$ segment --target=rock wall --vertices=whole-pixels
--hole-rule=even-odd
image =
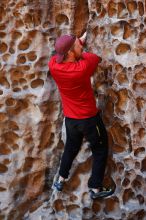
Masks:
[[[92,0],[53,0],[0,0],[0,7],[0,126],[0,220],[42,219],[53,220],[59,219],[78,220],[88,219],[93,220],[121,220],[146,220],[146,154],[146,104],[145,100],[146,78],[146,1],[142,0],[137,1],[127,0],[120,1]],[[59,194],[51,188],[52,184],[56,177],[63,149],[63,143],[61,139],[61,133],[63,117],[61,109],[60,98],[55,84],[48,71],[47,63],[54,49],[54,42],[57,36],[67,33],[74,33],[79,37],[87,30],[86,50],[96,53],[103,58],[102,62],[98,67],[93,78],[93,86],[98,105],[103,108],[103,119],[108,130],[110,153],[105,178],[105,186],[113,185],[115,189],[114,195],[108,199],[91,201],[88,194],[87,181],[90,175],[92,160],[90,150],[85,141],[79,154],[73,164],[68,181],[66,182],[64,192]]]

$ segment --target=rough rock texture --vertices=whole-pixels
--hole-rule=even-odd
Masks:
[[[99,220],[103,219],[112,220],[142,220],[146,219],[146,129],[146,44],[146,1],[140,1],[125,0],[121,1],[87,0],[0,0],[0,7],[0,129],[0,220],[31,220],[35,219],[54,220],[58,219],[75,220]],[[98,105],[103,108],[103,118],[108,131],[110,150],[109,159],[105,179],[105,185],[115,187],[115,192],[113,196],[104,200],[91,201],[88,194],[87,181],[90,175],[92,161],[90,149],[84,142],[81,151],[75,160],[63,193],[58,193],[51,189],[52,184],[56,177],[61,155],[63,151],[63,143],[61,139],[61,133],[63,117],[61,109],[60,98],[55,84],[48,72],[47,63],[54,49],[54,42],[57,36],[63,33],[74,33],[80,36],[87,30],[87,38],[86,49],[103,57],[102,63],[98,67],[93,79],[93,85]]]

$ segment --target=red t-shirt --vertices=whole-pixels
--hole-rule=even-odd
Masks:
[[[88,118],[96,115],[99,110],[96,106],[96,103],[90,79],[91,76],[94,72],[97,66],[99,61],[99,57],[95,54],[91,53],[83,52],[82,57],[79,61],[73,62],[60,63],[60,64],[56,63],[56,55],[52,56],[48,64],[50,71],[50,72],[56,83],[58,87],[61,96],[64,115],[65,116],[71,118],[79,119]]]

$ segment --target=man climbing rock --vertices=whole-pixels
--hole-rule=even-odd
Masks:
[[[98,107],[96,107],[96,103],[92,87],[91,86],[90,78],[93,74],[97,66],[101,59],[95,54],[87,52],[83,52],[83,46],[85,42],[86,33],[80,38],[78,38],[74,35],[62,35],[56,40],[55,47],[56,54],[52,56],[48,64],[50,72],[56,83],[58,87],[60,94],[62,102],[63,112],[65,117],[66,135],[66,141],[64,150],[61,161],[59,172],[59,176],[57,180],[54,185],[58,191],[62,191],[64,183],[64,181],[68,178],[72,163],[74,159],[77,155],[79,151],[83,140],[83,136],[88,141],[92,154],[93,159],[91,176],[88,181],[88,185],[91,198],[94,199],[108,196],[112,194],[114,190],[103,187],[103,181],[105,170],[108,154],[108,138],[106,130],[103,122],[101,117],[99,113],[100,111]]]

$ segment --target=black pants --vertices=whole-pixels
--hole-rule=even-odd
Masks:
[[[67,137],[66,140],[64,152],[62,156],[61,163],[59,171],[59,175],[65,178],[68,178],[69,173],[72,163],[74,159],[77,155],[80,149],[82,142],[84,136],[87,141],[88,141],[92,152],[93,161],[92,166],[92,172],[90,177],[88,181],[88,187],[91,188],[96,188],[102,186],[108,154],[108,138],[106,130],[102,120],[99,114],[95,116],[90,118],[83,119],[79,119],[65,118],[66,132]]]

